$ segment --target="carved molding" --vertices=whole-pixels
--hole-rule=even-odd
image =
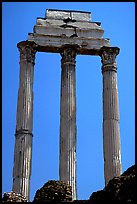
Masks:
[[[36,46],[35,42],[25,41],[23,41],[19,43],[18,42],[17,46],[19,50],[20,54],[20,61],[25,60],[28,62],[33,63],[31,64],[35,64],[35,54],[37,50],[36,51],[37,44]]]
[[[109,70],[114,71],[118,70],[117,69],[116,61],[116,57],[119,53],[119,50],[121,50],[117,47],[105,47],[105,46],[100,49],[100,54],[102,61],[101,59],[102,65],[102,72]]]

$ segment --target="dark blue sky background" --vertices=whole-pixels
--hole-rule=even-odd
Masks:
[[[36,23],[36,17],[45,17],[45,13],[46,9],[59,9],[87,11],[91,12],[92,21],[96,21],[101,22],[101,25],[104,30],[104,38],[110,38],[110,45],[120,47],[120,53],[117,57],[118,77],[118,86],[120,113],[121,152],[122,156],[122,171],[124,171],[129,167],[134,164],[135,160],[134,153],[135,155],[135,3],[131,2],[38,2],[17,2],[3,2],[2,5],[2,193],[11,191],[12,187],[12,177],[14,153],[14,147],[15,137],[17,96],[19,81],[19,52],[16,45],[19,41],[27,40],[28,33],[33,32],[33,28]],[[97,56],[93,56],[77,55],[76,72],[77,110],[77,183],[78,199],[88,199],[92,192],[104,188],[103,138],[102,131],[102,86],[101,59]],[[61,57],[59,54],[47,53],[36,53],[36,60],[34,78],[34,102],[33,149],[31,187],[30,199],[33,200],[36,190],[40,188],[49,180],[59,180],[59,143],[60,97]]]

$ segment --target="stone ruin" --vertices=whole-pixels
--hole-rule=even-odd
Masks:
[[[119,53],[120,49],[117,47],[111,47],[109,38],[103,38],[104,31],[101,26],[101,23],[92,21],[91,16],[91,12],[81,11],[47,9],[45,17],[41,17],[37,18],[36,23],[34,27],[33,32],[28,34],[28,39],[17,44],[20,54],[20,80],[18,94],[17,109],[16,124],[15,139],[14,156],[13,179],[13,185],[12,190],[23,195],[29,200],[30,188],[31,165],[32,161],[33,117],[33,83],[35,59],[36,52],[47,52],[56,53],[61,55],[61,87],[60,110],[60,153],[59,176],[60,181],[63,181],[72,187],[72,199],[77,200],[76,164],[76,93],[76,74],[75,70],[76,64],[76,59],[77,55],[93,55],[101,57],[102,69],[103,91],[103,137],[104,159],[104,170],[105,184],[109,183],[109,180],[121,174],[121,155],[120,144],[119,113],[118,93],[117,82],[117,72],[116,57]]]

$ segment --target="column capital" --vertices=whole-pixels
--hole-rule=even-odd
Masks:
[[[29,62],[33,64],[35,64],[35,54],[37,50],[36,51],[37,44],[35,42],[31,41],[22,41],[18,43],[17,46],[19,50],[20,54],[20,61],[25,60],[28,62]]]
[[[116,56],[119,54],[120,48],[116,47],[109,47],[103,46],[100,50],[99,56],[100,54],[102,61],[101,59],[102,65],[102,73],[105,71],[109,71],[107,70],[113,71],[117,71],[116,62]]]
[[[75,60],[77,52],[77,50],[78,46],[74,45],[65,45],[61,47],[60,51],[61,57],[62,55],[62,60],[61,60],[63,64],[66,63],[68,63],[75,64]]]

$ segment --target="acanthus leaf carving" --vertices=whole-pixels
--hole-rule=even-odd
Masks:
[[[100,51],[100,55],[102,60],[101,59],[102,65],[102,69],[105,70],[115,70],[116,72],[116,57],[119,53],[119,48],[117,47],[104,47],[106,46],[102,47]]]
[[[66,62],[71,63],[75,64],[76,60],[75,62],[76,56],[76,49],[72,47],[65,47],[61,49],[60,53],[62,57],[62,63],[68,63]]]
[[[35,64],[35,59],[36,47],[37,47],[35,43],[34,42],[24,41],[19,43],[18,44],[17,46],[20,52],[20,61],[25,60],[28,62],[33,63],[31,64]]]

